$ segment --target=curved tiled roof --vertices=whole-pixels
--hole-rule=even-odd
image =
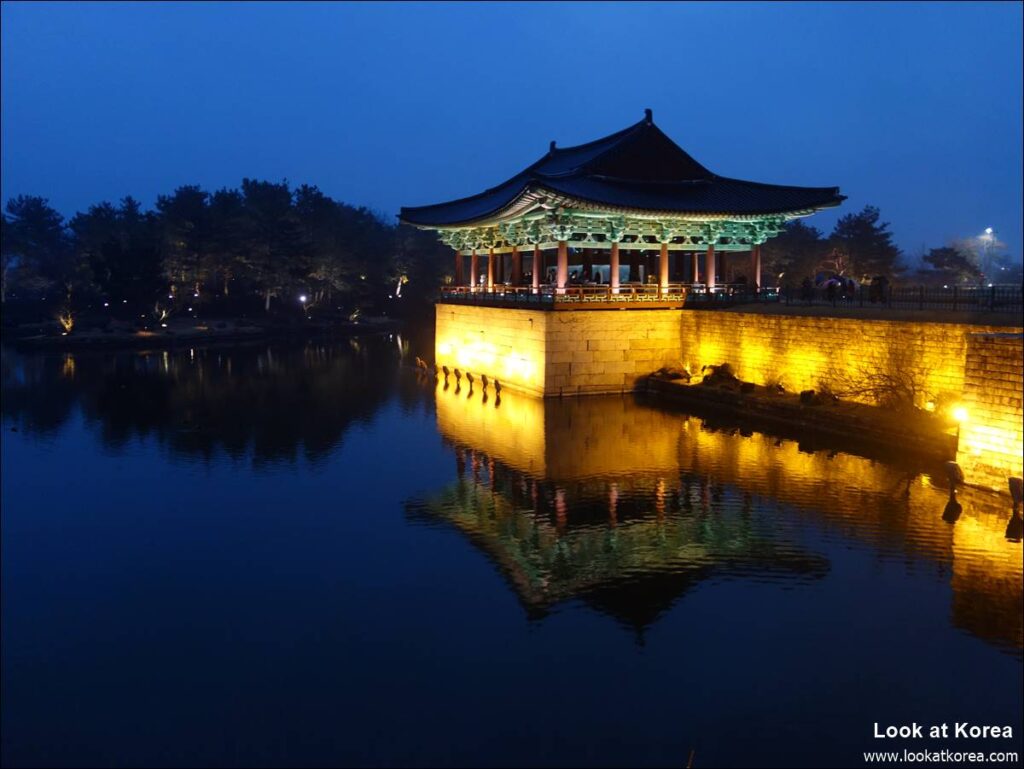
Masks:
[[[623,130],[586,144],[560,149],[553,144],[545,156],[506,182],[473,196],[434,205],[402,208],[399,217],[402,222],[423,227],[461,226],[500,218],[501,213],[514,208],[526,194],[553,194],[599,207],[679,214],[744,216],[798,212],[839,205],[845,198],[836,187],[802,187],[766,184],[721,177],[705,168],[671,140],[653,122],[649,109],[644,120]]]

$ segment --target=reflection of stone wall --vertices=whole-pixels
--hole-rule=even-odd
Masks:
[[[970,482],[1006,491],[1008,475],[1022,475],[1024,435],[1022,397],[1024,370],[1024,335],[1001,333],[969,334],[966,355],[966,382],[962,399],[969,417],[962,427],[958,453],[958,460]]]
[[[660,411],[637,406],[632,398],[588,398],[557,400],[543,400],[504,390],[498,404],[492,390],[487,403],[483,403],[480,387],[471,398],[465,385],[457,395],[451,382],[447,391],[439,383],[436,395],[436,411],[439,432],[448,439],[484,452],[519,472],[557,480],[576,481],[584,478],[621,472],[623,468],[630,468],[629,472],[672,473],[678,469],[678,441],[682,424],[677,420],[668,420]]]
[[[608,504],[609,526],[614,521],[612,496],[642,495],[656,514],[659,497],[667,507],[673,494],[706,496],[710,487],[723,485],[788,508],[795,515],[842,532],[844,536],[913,557],[952,567],[953,623],[984,638],[1019,649],[1024,635],[1021,574],[1024,555],[1019,543],[1005,540],[1011,508],[1008,499],[976,488],[960,491],[962,514],[953,526],[942,518],[948,500],[943,481],[917,475],[913,465],[902,467],[851,454],[807,450],[797,442],[757,433],[746,437],[733,430],[711,431],[699,418],[665,413],[626,397],[543,400],[505,393],[496,409],[493,397],[484,405],[478,391],[471,399],[439,388],[436,394],[438,430],[447,440],[502,463],[506,469],[555,486],[569,512],[568,530],[575,525],[594,525],[592,520],[574,524],[571,514],[589,502]],[[507,500],[506,510],[518,510],[525,502]]]

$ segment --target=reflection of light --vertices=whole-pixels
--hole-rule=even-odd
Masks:
[[[957,406],[952,412],[954,419],[958,422],[962,423],[968,421],[968,413],[967,409],[962,406]]]

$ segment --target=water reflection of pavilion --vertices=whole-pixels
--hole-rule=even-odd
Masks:
[[[797,442],[730,430],[710,430],[697,418],[664,413],[630,398],[600,397],[551,401],[502,394],[500,401],[439,388],[436,395],[438,430],[454,448],[459,480],[427,501],[409,506],[414,517],[455,526],[498,565],[531,615],[541,615],[560,602],[577,598],[637,629],[650,624],[682,594],[707,579],[809,580],[828,573],[828,559],[801,545],[789,529],[805,523],[876,548],[882,558],[922,559],[942,574],[950,574],[953,625],[1018,652],[1022,645],[1021,545],[1005,541],[1008,512],[999,497],[981,494],[961,495],[964,512],[953,527],[942,519],[946,493],[913,468],[833,451],[809,451]]]
[[[538,618],[559,602],[578,598],[640,632],[690,588],[707,579],[738,577],[796,580],[818,578],[828,571],[826,559],[773,540],[765,521],[759,521],[747,498],[736,510],[721,506],[721,490],[688,478],[673,488],[652,475],[604,479],[591,478],[565,485],[528,476],[467,447],[455,445],[460,479],[426,504],[411,507],[413,514],[454,525],[501,567],[530,616]]]

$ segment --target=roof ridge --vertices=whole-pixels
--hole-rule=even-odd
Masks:
[[[557,153],[566,152],[587,148],[609,140],[613,138],[623,136],[630,132],[648,123],[645,119],[607,135],[591,141],[576,145],[565,147],[553,147],[553,151]]]
[[[779,184],[767,182],[760,182],[731,177],[727,177],[714,175],[716,180],[727,182],[737,182],[742,184],[764,188],[779,189],[818,190],[831,190],[838,193],[840,186],[827,186],[815,187],[800,185]]]

